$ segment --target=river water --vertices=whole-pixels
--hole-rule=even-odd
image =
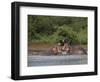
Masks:
[[[89,55],[79,55],[75,54],[77,55],[74,54],[72,55],[57,55],[59,56],[55,55],[57,56],[51,55],[47,55],[49,56],[43,55],[28,55],[28,62],[27,62],[29,67],[34,66],[48,66],[61,65],[81,65],[89,63],[88,62],[87,56]]]

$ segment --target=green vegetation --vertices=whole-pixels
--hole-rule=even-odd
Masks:
[[[30,42],[35,43],[48,43],[50,44],[58,42],[60,39],[67,38],[69,40],[70,44],[87,44],[87,17],[72,17],[56,16],[40,16],[32,15],[28,15],[28,40],[30,44]]]

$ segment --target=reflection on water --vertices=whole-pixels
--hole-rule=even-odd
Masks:
[[[28,56],[28,64],[29,68],[31,66],[47,66],[60,65],[80,65],[87,64],[87,55],[66,55],[52,56],[41,56],[37,55],[39,56],[35,55],[32,55]]]

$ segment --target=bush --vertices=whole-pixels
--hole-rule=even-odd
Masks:
[[[54,16],[41,16],[29,15],[28,18],[28,40],[29,42],[40,43],[54,43],[59,42],[57,41],[67,38],[71,45],[72,44],[87,44],[87,18],[85,17],[68,17],[58,16],[60,17],[56,16],[58,17]]]
[[[59,39],[67,38],[66,39],[71,43],[69,44],[74,44],[78,43],[77,37],[77,33],[76,32],[72,30],[72,28],[66,25],[64,25],[60,27],[57,32],[59,37]]]
[[[77,34],[78,40],[80,43],[81,44],[87,44],[87,31],[83,29]]]

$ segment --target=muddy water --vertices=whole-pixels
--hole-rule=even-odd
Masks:
[[[52,48],[56,45],[54,44],[41,44],[37,43],[39,44],[29,44],[28,47],[28,54],[35,55],[39,55],[41,54],[44,55],[42,54],[46,55],[47,53],[47,55],[51,52]]]
[[[33,44],[28,44],[28,49],[31,50],[40,50],[45,49],[52,48],[56,45],[54,44],[43,44],[35,43],[31,43]]]
[[[28,55],[53,55],[52,48],[56,46],[56,44],[44,44],[34,43],[36,44],[32,43],[30,44],[28,44]],[[84,54],[83,51],[82,52],[79,48],[79,45],[72,47],[71,54]],[[84,45],[81,45],[82,48],[87,49],[86,47],[88,46]]]

